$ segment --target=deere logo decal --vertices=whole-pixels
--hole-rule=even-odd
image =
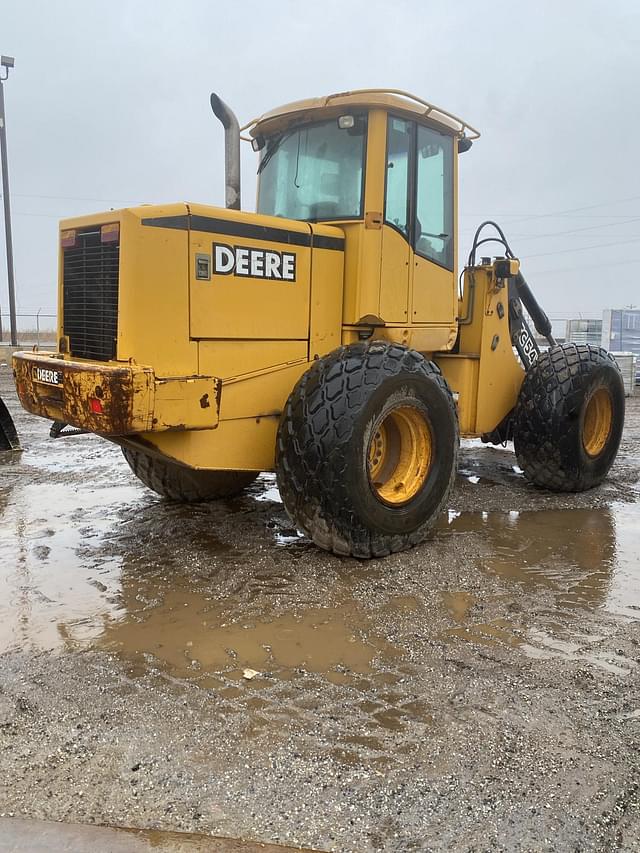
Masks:
[[[58,370],[50,369],[39,367],[32,367],[32,377],[34,381],[54,385],[62,384],[62,372]]]
[[[230,245],[213,242],[213,264],[212,271],[213,275],[234,275],[240,277],[255,278],[293,282],[296,280],[296,255],[288,252],[280,252],[270,249],[261,249]]]

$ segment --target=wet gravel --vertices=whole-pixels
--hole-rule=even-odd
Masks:
[[[0,367],[0,392],[16,416],[25,452],[0,455],[0,815],[198,832],[339,851],[488,850],[637,850],[640,846],[640,488],[640,399],[630,400],[622,451],[606,484],[583,495],[552,495],[527,486],[511,450],[464,443],[456,492],[431,542],[406,553],[365,563],[320,552],[290,528],[271,478],[263,476],[244,496],[214,505],[187,508],[161,501],[134,480],[117,448],[92,436],[50,442],[46,423],[18,411],[8,369]]]

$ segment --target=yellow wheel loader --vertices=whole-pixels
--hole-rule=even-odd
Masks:
[[[210,104],[225,128],[226,208],[187,203],[135,207],[62,221],[60,234],[58,351],[53,354],[19,352],[14,357],[16,384],[24,408],[54,421],[53,434],[88,430],[120,444],[133,472],[151,489],[172,500],[197,501],[226,497],[242,490],[262,471],[275,470],[282,500],[295,525],[322,548],[361,558],[386,555],[422,542],[445,505],[454,480],[460,435],[498,443],[513,439],[520,466],[531,483],[544,488],[578,492],[603,480],[618,450],[624,419],[624,387],[615,362],[603,349],[555,343],[548,319],[536,301],[501,230],[493,222],[480,225],[458,283],[457,198],[458,158],[480,134],[467,122],[419,98],[398,90],[366,89],[297,102],[275,109],[241,128],[234,114],[215,94]],[[257,213],[240,212],[240,138],[259,151]],[[528,324],[527,315],[550,346],[541,352]],[[480,250],[487,242],[499,246],[497,258]]]

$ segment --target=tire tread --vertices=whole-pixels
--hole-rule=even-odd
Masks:
[[[576,456],[574,426],[584,399],[586,389],[596,369],[606,367],[611,378],[621,386],[622,380],[617,363],[611,354],[603,348],[585,344],[568,343],[553,347],[541,354],[537,362],[526,374],[515,411],[514,430],[514,443],[518,462],[528,480],[537,486],[559,492],[579,492],[598,484],[606,474],[596,477],[588,471],[568,462]],[[617,450],[617,443],[611,460]]]
[[[165,498],[180,502],[199,502],[234,496],[256,479],[258,473],[241,471],[212,471],[191,469],[166,459],[123,445],[122,451],[125,458],[134,474],[149,488]]]
[[[362,558],[381,557],[413,546],[422,541],[448,498],[455,477],[458,440],[457,410],[449,387],[436,364],[428,361],[417,352],[400,345],[376,342],[343,346],[313,364],[297,383],[286,404],[277,437],[276,466],[278,484],[285,507],[295,523],[320,547],[340,555]],[[367,398],[367,391],[378,387],[383,381],[400,373],[420,376],[436,384],[448,402],[455,427],[455,454],[449,482],[436,513],[417,529],[407,533],[391,534],[366,528],[355,518],[345,484],[347,464],[344,448],[352,445],[359,413]]]

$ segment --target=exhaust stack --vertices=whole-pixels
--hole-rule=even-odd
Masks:
[[[240,191],[240,129],[238,120],[234,113],[216,94],[212,93],[210,99],[212,110],[223,126],[225,131],[225,203],[227,208],[239,210],[241,206]]]

